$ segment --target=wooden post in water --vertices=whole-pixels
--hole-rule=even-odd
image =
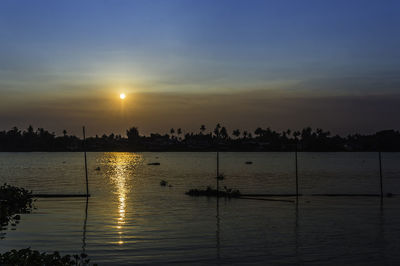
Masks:
[[[83,126],[83,141],[84,157],[85,169],[86,185],[86,196],[89,197],[89,192],[88,177],[87,162],[86,149],[85,144],[86,140],[85,133],[85,126]]]
[[[382,164],[381,151],[379,151],[379,165],[380,181],[380,194],[382,200],[383,197],[383,184],[382,169]]]
[[[216,177],[217,181],[217,198],[219,195],[219,152],[217,149],[217,179]]]
[[[297,146],[297,142],[296,140],[295,156],[295,169],[296,185],[296,199],[298,202],[298,195],[299,197],[298,188],[298,155]]]

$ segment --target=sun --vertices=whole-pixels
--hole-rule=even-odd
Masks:
[[[126,95],[123,93],[120,94],[120,99],[122,99],[122,100],[126,98]]]

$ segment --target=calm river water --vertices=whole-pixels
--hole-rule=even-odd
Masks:
[[[219,200],[218,209],[216,198],[192,198],[183,193],[191,188],[202,188],[208,185],[215,185],[216,159],[215,153],[88,153],[88,166],[91,197],[88,202],[82,198],[38,199],[35,203],[36,209],[30,214],[24,214],[19,224],[14,228],[10,227],[0,232],[0,252],[29,247],[43,251],[59,251],[63,254],[87,253],[92,261],[101,265],[136,264],[184,264],[291,265],[295,264],[318,265],[400,265],[400,197],[385,198],[382,206],[379,197],[326,197],[302,196],[298,205],[288,202],[239,199]],[[299,170],[300,192],[307,195],[315,193],[380,193],[378,155],[374,153],[299,153]],[[25,187],[36,193],[85,193],[83,153],[0,153],[0,182]],[[220,185],[239,189],[243,193],[295,193],[294,153],[220,153],[220,171],[226,175]],[[383,153],[384,192],[400,193],[400,153]],[[166,180],[172,187],[160,187],[160,180]],[[147,165],[157,161],[161,165]],[[253,161],[249,166],[245,161]]]

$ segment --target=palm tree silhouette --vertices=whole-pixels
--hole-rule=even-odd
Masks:
[[[215,136],[216,136],[218,139],[220,135],[220,131],[221,125],[218,123],[215,128],[214,131]]]
[[[180,128],[178,128],[177,131],[178,136],[180,136],[182,133],[182,129]],[[180,140],[180,137],[179,138]]]
[[[248,134],[248,133],[245,129],[242,134],[243,134],[244,139],[246,139],[246,138]]]
[[[201,125],[200,129],[201,133],[202,135],[206,129],[205,125]]]
[[[239,138],[240,134],[240,130],[238,129],[235,130],[234,129],[232,134],[237,138]]]
[[[258,127],[254,132],[254,133],[256,136],[260,136],[260,138],[263,134],[263,130],[264,131],[262,128]]]
[[[227,139],[228,138],[228,134],[226,128],[224,127],[222,127],[220,131],[220,135],[222,139]]]
[[[293,132],[293,135],[296,140],[298,140],[298,137],[302,134],[298,131],[294,131],[296,132]]]

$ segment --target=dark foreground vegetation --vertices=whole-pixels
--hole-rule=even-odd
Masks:
[[[15,227],[19,222],[21,213],[29,213],[32,208],[32,193],[24,189],[5,184],[0,187],[0,231],[1,231],[9,225]],[[4,236],[0,233],[0,239]]]
[[[0,254],[0,265],[27,265],[54,266],[85,265],[89,265],[90,260],[88,259],[87,255],[83,253],[79,255],[70,256],[70,255],[61,256],[58,252],[50,253],[44,253],[26,248],[27,249],[13,250]],[[0,186],[0,239],[4,238],[4,234],[1,234],[1,231],[9,225],[15,227],[19,222],[21,218],[20,213],[31,213],[33,201],[31,192],[23,188],[16,187],[5,184]]]
[[[86,151],[213,151],[217,150],[224,151],[292,151],[296,149],[300,151],[400,151],[400,132],[393,130],[384,130],[370,135],[352,134],[345,137],[337,135],[332,135],[327,131],[308,127],[298,131],[288,130],[280,132],[269,129],[258,128],[252,132],[237,129],[230,131],[225,127],[218,124],[211,130],[207,130],[204,125],[200,126],[198,132],[189,132],[183,133],[182,129],[171,128],[169,132],[164,134],[153,133],[148,136],[141,135],[135,126],[126,131],[126,136],[112,134],[92,137],[87,138],[85,145]],[[41,128],[35,130],[31,125],[25,130],[21,130],[15,127],[7,131],[0,131],[0,151],[83,151],[83,140],[77,136],[69,135],[65,129],[60,137]]]
[[[3,254],[0,254],[0,265],[37,266],[66,266],[77,265],[81,266],[85,265],[89,265],[90,261],[87,257],[87,255],[83,253],[79,255],[75,255],[73,256],[69,255],[61,256],[58,252],[50,253],[41,253],[38,251],[32,250],[29,248],[18,250],[12,250]]]

